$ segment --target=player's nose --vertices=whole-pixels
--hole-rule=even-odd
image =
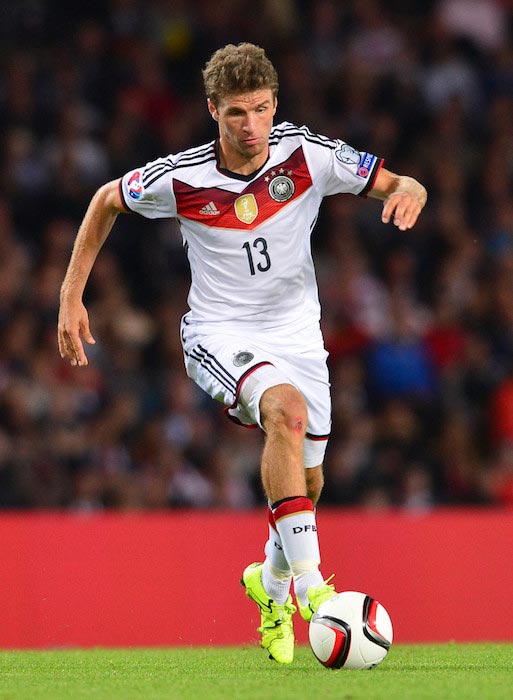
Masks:
[[[249,113],[246,117],[244,125],[244,130],[249,133],[253,132],[255,127],[255,117],[253,114]]]

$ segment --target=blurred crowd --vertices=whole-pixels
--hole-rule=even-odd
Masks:
[[[280,75],[278,122],[285,119],[384,157],[389,169],[418,178],[429,189],[429,201],[416,228],[407,234],[380,223],[380,202],[345,195],[326,199],[313,237],[333,391],[333,430],[326,457],[324,503],[420,511],[443,505],[513,505],[513,3],[509,0],[279,0],[93,0],[80,4],[38,0],[17,0],[0,8],[0,156],[3,175],[0,193],[0,508],[153,509],[184,507],[250,508],[264,501],[258,472],[263,433],[237,427],[225,418],[222,407],[200,391],[185,375],[179,338],[179,319],[186,310],[189,271],[176,222],[120,216],[96,263],[85,294],[96,345],[88,347],[89,367],[72,368],[57,354],[56,333],[59,291],[79,223],[97,187],[152,159],[212,140],[216,129],[206,110],[200,71],[213,50],[229,42],[252,41],[264,46]]]

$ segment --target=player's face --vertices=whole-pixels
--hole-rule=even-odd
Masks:
[[[209,99],[208,106],[210,112],[219,125],[221,158],[225,161],[222,165],[232,170],[251,171],[261,167],[267,158],[269,137],[273,122],[273,118],[276,111],[277,101],[270,89],[263,89],[254,92],[227,96],[222,99],[216,107]]]

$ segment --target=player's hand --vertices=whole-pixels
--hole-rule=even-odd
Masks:
[[[423,205],[415,195],[407,192],[395,192],[388,196],[384,201],[382,213],[382,219],[383,223],[387,223],[391,220],[400,230],[404,231],[413,227],[417,220],[422,209]]]
[[[82,302],[76,302],[62,301],[59,312],[58,333],[58,346],[61,357],[65,359],[67,358],[72,366],[84,366],[88,365],[88,360],[85,354],[81,337],[87,344],[95,344],[95,340],[90,332],[88,313]]]

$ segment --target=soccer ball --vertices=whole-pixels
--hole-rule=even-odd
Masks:
[[[369,669],[381,663],[387,654],[393,639],[393,628],[389,614],[379,602],[362,592],[347,591],[336,594],[320,605],[309,624],[309,639],[311,648],[315,656],[324,666],[334,669],[344,668],[349,669]]]

